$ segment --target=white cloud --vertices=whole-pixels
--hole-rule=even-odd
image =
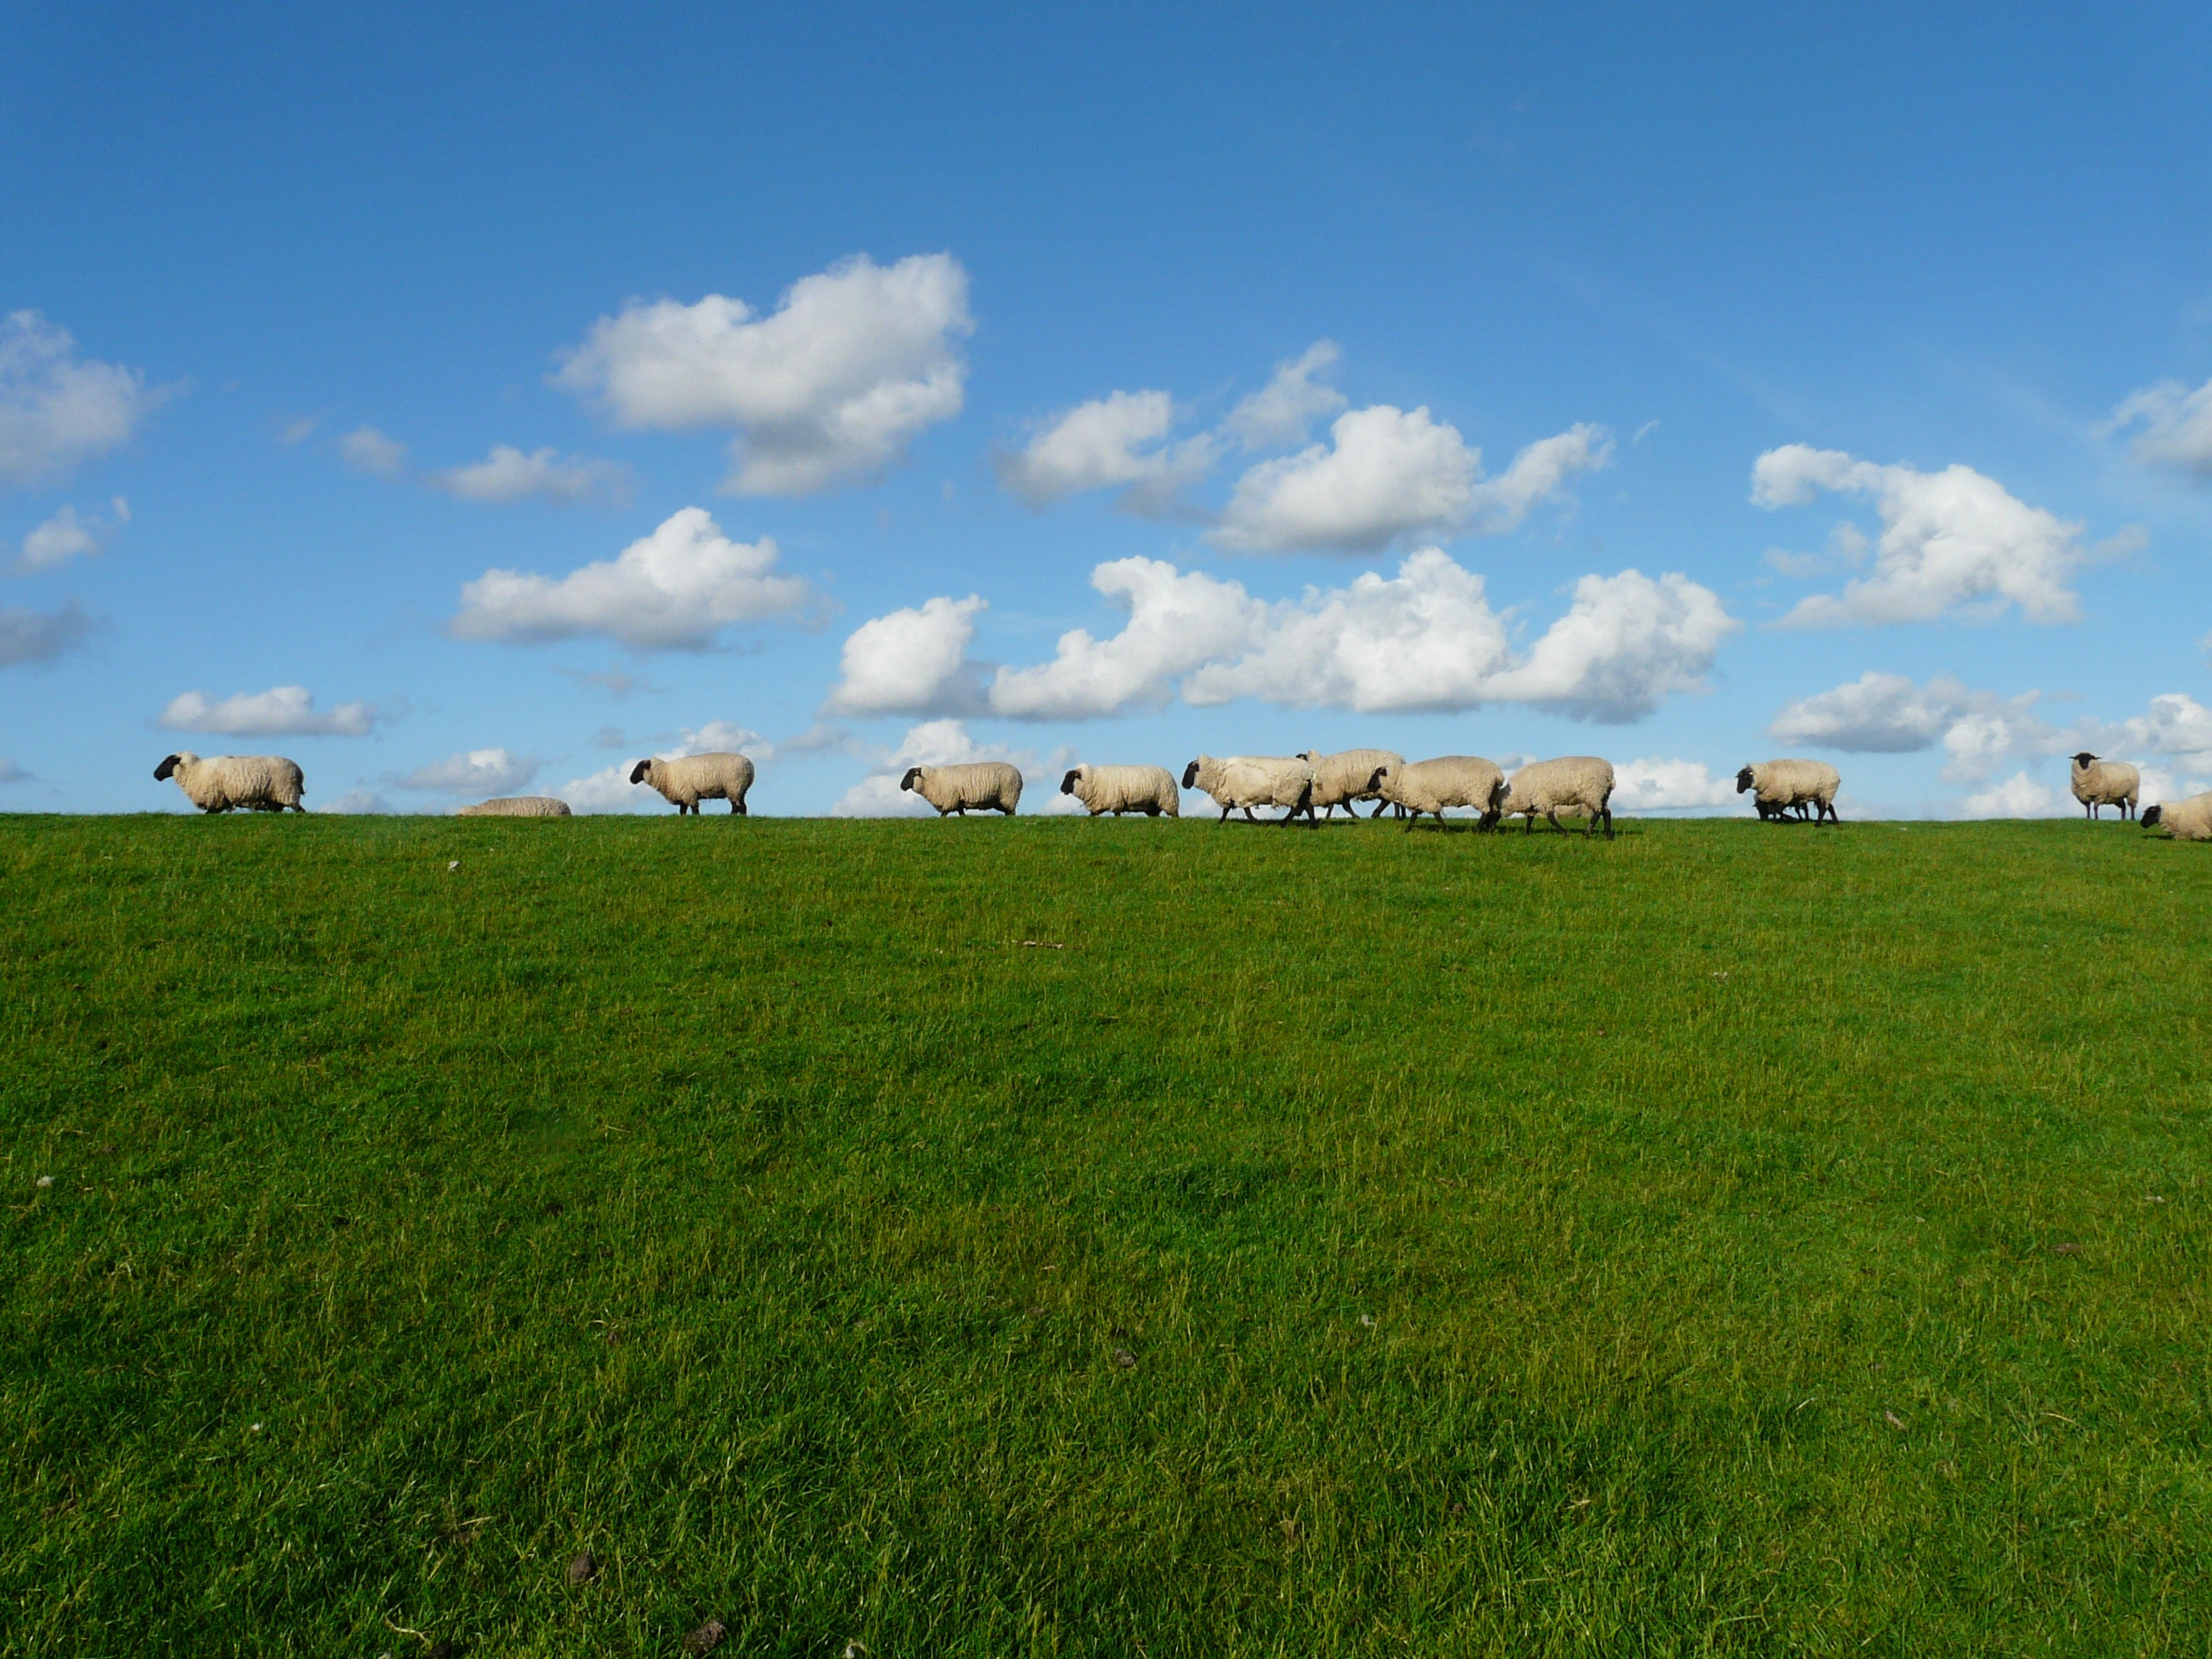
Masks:
[[[1021,451],[1000,455],[994,464],[1002,487],[1031,507],[1041,508],[1073,494],[1106,488],[1122,488],[1121,505],[1132,511],[1156,516],[1175,511],[1182,489],[1203,476],[1215,459],[1216,441],[1203,435],[1172,446],[1165,441],[1175,415],[1171,398],[1165,391],[1117,392],[1071,409],[1047,423]]]
[[[1948,757],[1942,775],[1953,781],[1983,779],[2007,757],[2063,752],[2070,738],[2036,714],[2041,694],[2032,691],[2009,699],[1942,676],[1918,685],[1905,676],[1869,672],[1859,680],[1784,705],[1770,726],[1770,734],[1783,743],[1803,743],[1850,752],[1908,754],[1942,745]]]
[[[635,649],[704,649],[725,624],[789,616],[818,602],[805,579],[773,574],[778,549],[769,538],[750,544],[732,542],[703,508],[682,508],[611,562],[596,562],[559,579],[497,568],[464,586],[461,609],[449,626],[455,636],[469,640],[543,641],[604,633]]]
[[[276,434],[276,440],[279,445],[287,447],[295,447],[312,435],[319,425],[320,416],[307,416],[294,419],[282,427]]]
[[[386,479],[398,478],[404,470],[407,446],[365,424],[339,439],[337,447],[343,462],[354,471]]]
[[[586,815],[635,811],[652,805],[665,805],[661,797],[642,786],[629,783],[629,775],[635,767],[635,760],[626,758],[584,777],[570,780],[552,793],[568,803],[574,812]]]
[[[1583,425],[1526,447],[1503,477],[1483,481],[1479,451],[1467,447],[1456,428],[1433,420],[1425,406],[1408,412],[1385,404],[1341,414],[1331,428],[1332,442],[1254,466],[1241,478],[1212,540],[1224,546],[1250,550],[1375,551],[1405,535],[1472,528],[1488,534],[1509,531],[1573,473],[1603,465],[1610,454],[1610,441],[1601,428]]]
[[[898,745],[833,806],[833,815],[842,817],[932,816],[934,811],[918,794],[898,788],[903,775],[912,765],[945,765],[990,759],[1011,761],[1024,773],[1025,795],[1040,783],[1034,751],[977,742],[959,719],[939,719],[909,728]]]
[[[127,441],[138,422],[173,393],[171,387],[146,387],[142,372],[76,356],[73,337],[34,311],[23,310],[0,319],[0,481],[27,486],[64,476],[82,462],[112,451]]]
[[[117,495],[111,503],[112,517],[104,519],[97,514],[80,517],[74,506],[66,504],[26,535],[21,556],[11,567],[15,574],[28,574],[55,568],[74,558],[97,555],[131,516],[126,499]]]
[[[365,788],[357,788],[343,794],[319,811],[329,813],[346,815],[389,815],[399,811],[381,795]]]
[[[2200,482],[2212,481],[2212,380],[2192,392],[2179,382],[2167,381],[2133,394],[2115,410],[2111,424],[2117,429],[2141,423],[2143,428],[2132,441],[2131,451],[2142,464],[2179,471]]]
[[[2080,810],[2073,801],[2020,772],[1991,788],[1966,797],[1960,805],[1962,816],[1978,818],[2001,817],[2021,818],[2057,816]]]
[[[255,694],[237,693],[218,702],[197,690],[181,694],[169,703],[156,724],[165,729],[232,736],[325,735],[359,737],[371,734],[379,715],[374,704],[364,701],[342,704],[326,712],[316,712],[309,690],[292,684]]]
[[[2202,757],[2212,763],[2212,711],[2185,694],[2172,693],[2152,697],[2147,714],[2129,719],[2116,728],[2106,728],[2101,735],[2104,746],[2127,753]]]
[[[0,785],[19,784],[34,781],[34,775],[22,768],[10,757],[0,756]]]
[[[526,454],[512,446],[495,445],[484,460],[429,475],[430,484],[463,499],[483,503],[505,503],[537,496],[556,504],[568,504],[594,500],[618,502],[627,500],[634,483],[630,469],[623,464],[580,457],[561,458],[552,447],[543,447]]]
[[[1099,564],[1092,572],[1092,586],[1130,615],[1125,628],[1104,641],[1083,629],[1060,636],[1053,661],[1034,667],[999,669],[989,687],[988,705],[993,713],[1020,719],[1079,720],[1120,713],[1133,706],[1158,707],[1171,700],[1176,681],[1212,659],[1243,653],[1259,631],[1266,610],[1235,582],[1224,582],[1199,572],[1181,573],[1166,562],[1135,557]]]
[[[841,675],[825,706],[831,712],[851,714],[971,712],[980,707],[979,668],[967,661],[966,652],[975,633],[974,616],[988,606],[973,593],[966,599],[932,598],[919,608],[903,608],[864,623],[845,641],[841,657]]]
[[[82,643],[95,629],[94,621],[72,599],[52,611],[43,611],[21,607],[0,607],[0,666],[51,662]]]
[[[1307,441],[1311,422],[1346,409],[1348,400],[1334,388],[1314,383],[1311,376],[1334,366],[1341,356],[1339,347],[1325,338],[1314,343],[1297,361],[1279,363],[1268,386],[1243,399],[1224,421],[1222,430],[1248,451],[1302,445]]]
[[[529,784],[539,768],[533,757],[518,756],[503,748],[488,748],[455,754],[391,781],[398,789],[444,794],[497,796],[512,793]]]
[[[1930,474],[1904,465],[1877,465],[1838,452],[1793,444],[1763,453],[1754,465],[1752,501],[1767,509],[1809,503],[1822,490],[1872,495],[1883,526],[1871,574],[1849,581],[1841,594],[1808,596],[1782,620],[1784,626],[1839,626],[1932,620],[1955,609],[1971,616],[1992,616],[2014,605],[2030,622],[2055,623],[2078,619],[2076,598],[2067,584],[2084,559],[2079,526],[2019,501],[1992,479],[1960,465]]]
[[[1735,792],[1733,778],[1712,778],[1704,763],[1674,759],[1638,759],[1618,769],[1612,805],[1622,811],[1647,811],[1725,806],[1733,803]]]
[[[1668,694],[1701,692],[1720,644],[1741,629],[1713,592],[1671,572],[1655,580],[1631,568],[1609,578],[1589,574],[1577,580],[1570,612],[1553,624],[1521,665],[1498,676],[1487,689],[1491,700],[1534,703],[1580,719],[1622,723],[1650,714]]]
[[[957,416],[963,406],[965,367],[957,342],[972,331],[964,269],[949,254],[910,257],[883,268],[862,255],[793,284],[774,314],[758,319],[743,301],[711,294],[694,305],[640,302],[593,324],[583,344],[566,353],[555,384],[598,398],[619,426],[668,430],[721,426],[738,430],[728,489],[744,495],[800,495],[883,471],[923,428]]]

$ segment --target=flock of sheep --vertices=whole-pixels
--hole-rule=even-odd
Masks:
[[[1395,809],[1410,829],[1425,814],[1443,821],[1446,809],[1474,809],[1484,830],[1518,815],[1530,831],[1540,815],[1559,830],[1560,813],[1583,817],[1585,839],[1600,829],[1611,839],[1615,775],[1610,763],[1589,756],[1532,762],[1508,777],[1498,764],[1479,757],[1453,756],[1409,763],[1394,751],[1358,748],[1328,755],[1307,750],[1292,757],[1198,757],[1180,778],[1158,765],[1079,765],[1066,773],[1060,787],[1094,817],[1107,813],[1179,817],[1181,790],[1200,789],[1221,808],[1221,822],[1240,809],[1249,820],[1260,806],[1284,809],[1279,823],[1291,823],[1301,814],[1317,830],[1321,815],[1374,801],[1373,817]],[[167,757],[153,774],[157,781],[173,780],[203,811],[305,810],[302,769],[282,757],[201,757],[181,751]],[[756,768],[743,754],[724,752],[636,762],[629,781],[653,787],[683,813],[697,814],[704,799],[727,800],[732,815],[744,815]],[[1825,762],[1782,758],[1744,766],[1735,776],[1736,792],[1752,793],[1759,818],[1835,823],[1839,774]],[[911,767],[900,783],[944,815],[984,810],[1014,815],[1024,788],[1022,773],[1006,762]],[[2109,804],[2126,819],[2136,817],[2141,780],[2136,767],[2084,752],[2071,757],[2071,793],[2093,819]],[[2139,822],[2185,841],[2212,841],[2212,791],[2181,801],[2142,809]],[[495,799],[459,809],[462,816],[568,817],[568,804],[552,796]]]

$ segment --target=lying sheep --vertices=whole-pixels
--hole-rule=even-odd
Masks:
[[[1614,787],[1613,768],[1603,759],[1589,757],[1570,757],[1541,761],[1523,767],[1513,775],[1499,809],[1501,816],[1525,815],[1524,833],[1532,830],[1539,813],[1559,830],[1558,812],[1581,811],[1586,817],[1586,839],[1602,822],[1607,839],[1613,838],[1613,817],[1608,803]]]
[[[485,816],[521,817],[560,817],[571,816],[571,808],[565,800],[551,797],[538,796],[495,799],[459,808],[456,816]]]
[[[1486,830],[1495,827],[1507,787],[1500,767],[1480,757],[1453,756],[1408,763],[1401,761],[1378,767],[1370,782],[1383,801],[1407,809],[1408,831],[1424,813],[1435,815],[1441,829],[1446,807],[1474,807],[1480,811],[1479,827]]]
[[[2206,792],[2178,802],[2153,805],[2142,811],[2140,822],[2145,829],[2163,825],[2175,841],[2212,842],[2212,792]]]
[[[997,809],[1007,816],[1014,816],[1024,784],[1019,769],[1005,762],[982,762],[937,767],[915,766],[902,778],[901,790],[915,792],[936,809],[940,817],[951,812],[963,815],[970,808],[980,810]]]
[[[1093,817],[1109,811],[1117,817],[1127,811],[1141,811],[1149,817],[1179,817],[1179,793],[1174,776],[1163,767],[1143,765],[1094,766],[1084,763],[1066,772],[1059,793],[1076,798]]]
[[[1337,806],[1342,805],[1350,817],[1357,817],[1354,803],[1363,800],[1376,800],[1375,817],[1393,804],[1376,793],[1372,783],[1378,768],[1403,764],[1403,757],[1394,751],[1369,749],[1356,749],[1329,754],[1302,750],[1297,757],[1310,764],[1316,776],[1312,805],[1332,817]]]
[[[2137,768],[2124,763],[2102,760],[2085,750],[2071,757],[2071,792],[2075,799],[2084,805],[2086,815],[2096,819],[2102,804],[2118,805],[2124,820],[2134,817],[2140,793],[2140,778]]]
[[[1199,788],[1211,796],[1222,808],[1220,822],[1224,822],[1231,810],[1242,808],[1248,820],[1255,821],[1254,806],[1279,805],[1289,809],[1279,823],[1288,823],[1303,810],[1313,828],[1319,827],[1312,804],[1316,780],[1311,764],[1300,758],[1235,757],[1218,758],[1202,754],[1187,766],[1182,780],[1182,788]]]
[[[1755,791],[1754,803],[1760,819],[1785,818],[1794,808],[1802,820],[1808,805],[1814,809],[1814,822],[1839,821],[1833,803],[1840,785],[1839,773],[1826,763],[1801,759],[1778,759],[1744,766],[1736,775],[1736,792]]]
[[[727,799],[732,815],[748,815],[744,799],[757,774],[753,762],[740,753],[711,752],[670,759],[649,758],[638,761],[629,775],[630,784],[647,783],[678,809],[679,815],[701,813],[700,803],[706,799]]]
[[[168,755],[153,774],[156,781],[173,778],[193,804],[207,813],[220,813],[236,809],[280,812],[288,807],[305,813],[303,773],[296,763],[282,757],[222,756],[204,759],[186,750]]]

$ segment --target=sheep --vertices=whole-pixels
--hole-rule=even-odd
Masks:
[[[652,757],[638,761],[629,774],[630,784],[647,783],[678,809],[679,816],[701,814],[701,801],[710,799],[727,799],[732,815],[748,815],[744,799],[755,779],[755,764],[744,755],[730,752],[710,752],[675,758]]]
[[[2085,815],[2096,819],[2100,805],[2112,803],[2120,807],[2124,821],[2134,817],[2140,793],[2140,778],[2137,768],[2124,763],[2102,760],[2085,750],[2071,757],[2070,787],[2073,797],[2085,806]]]
[[[1736,793],[1756,791],[1754,803],[1761,820],[1786,818],[1794,807],[1802,820],[1807,805],[1814,808],[1814,822],[1839,822],[1833,803],[1841,782],[1838,769],[1826,763],[1800,759],[1778,759],[1743,766],[1736,775]]]
[[[1350,817],[1357,817],[1354,803],[1363,800],[1376,800],[1375,817],[1393,804],[1376,793],[1372,783],[1378,768],[1402,765],[1405,758],[1395,752],[1373,749],[1354,749],[1327,755],[1314,750],[1300,751],[1297,757],[1312,766],[1315,775],[1313,805],[1333,817],[1336,807],[1341,804]]]
[[[1423,813],[1434,814],[1441,829],[1446,807],[1474,807],[1480,809],[1479,828],[1486,830],[1495,827],[1506,787],[1503,771],[1496,763],[1480,757],[1451,756],[1408,763],[1400,761],[1376,768],[1370,782],[1383,801],[1406,809],[1408,814],[1405,828],[1409,831]]]
[[[1558,830],[1559,810],[1581,810],[1586,816],[1585,838],[1595,830],[1601,820],[1607,839],[1613,838],[1613,817],[1607,802],[1614,787],[1613,768],[1603,759],[1591,757],[1567,757],[1529,763],[1515,773],[1498,809],[1501,816],[1525,815],[1524,833],[1533,830],[1535,817],[1541,813]]]
[[[1093,817],[1109,811],[1118,817],[1127,811],[1141,811],[1149,817],[1179,817],[1179,793],[1174,775],[1161,767],[1143,765],[1094,766],[1085,763],[1069,770],[1064,776],[1059,793],[1076,798]]]
[[[1186,766],[1181,787],[1204,790],[1223,808],[1219,822],[1224,822],[1232,809],[1241,808],[1249,820],[1254,820],[1253,807],[1259,805],[1281,805],[1289,809],[1279,823],[1287,823],[1304,811],[1312,827],[1317,830],[1319,823],[1311,805],[1316,781],[1311,764],[1300,758],[1237,757],[1218,758],[1202,754]]]
[[[900,790],[916,792],[942,816],[956,812],[963,817],[969,808],[998,810],[1008,816],[1014,816],[1024,783],[1019,769],[1005,762],[981,762],[937,767],[915,766],[909,769],[902,780]]]
[[[214,814],[237,809],[280,812],[289,807],[305,814],[303,772],[297,763],[283,757],[221,756],[204,759],[186,750],[167,755],[152,775],[157,781],[174,778],[188,798],[204,812]]]
[[[2212,792],[2205,792],[2178,802],[2155,804],[2142,811],[2140,823],[2146,829],[2164,825],[2174,841],[2212,842]]]
[[[565,800],[551,797],[537,796],[495,799],[459,808],[456,816],[482,816],[521,817],[562,817],[571,816],[571,808]]]

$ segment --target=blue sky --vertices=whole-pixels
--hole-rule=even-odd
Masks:
[[[0,82],[0,810],[183,810],[152,768],[167,751],[289,753],[307,769],[310,803],[439,811],[487,793],[562,792],[585,808],[668,810],[617,778],[637,756],[737,743],[760,761],[759,811],[881,811],[905,760],[1014,756],[1042,804],[1065,764],[1375,744],[1412,754],[1607,755],[1632,808],[1728,807],[1737,765],[1783,752],[1834,760],[1861,815],[2066,811],[2064,754],[2083,745],[2140,763],[2148,799],[2212,786],[2212,103],[2201,8],[1705,8],[1692,23],[1638,8],[1060,9],[519,10],[229,9],[189,17],[90,4],[17,19]]]

